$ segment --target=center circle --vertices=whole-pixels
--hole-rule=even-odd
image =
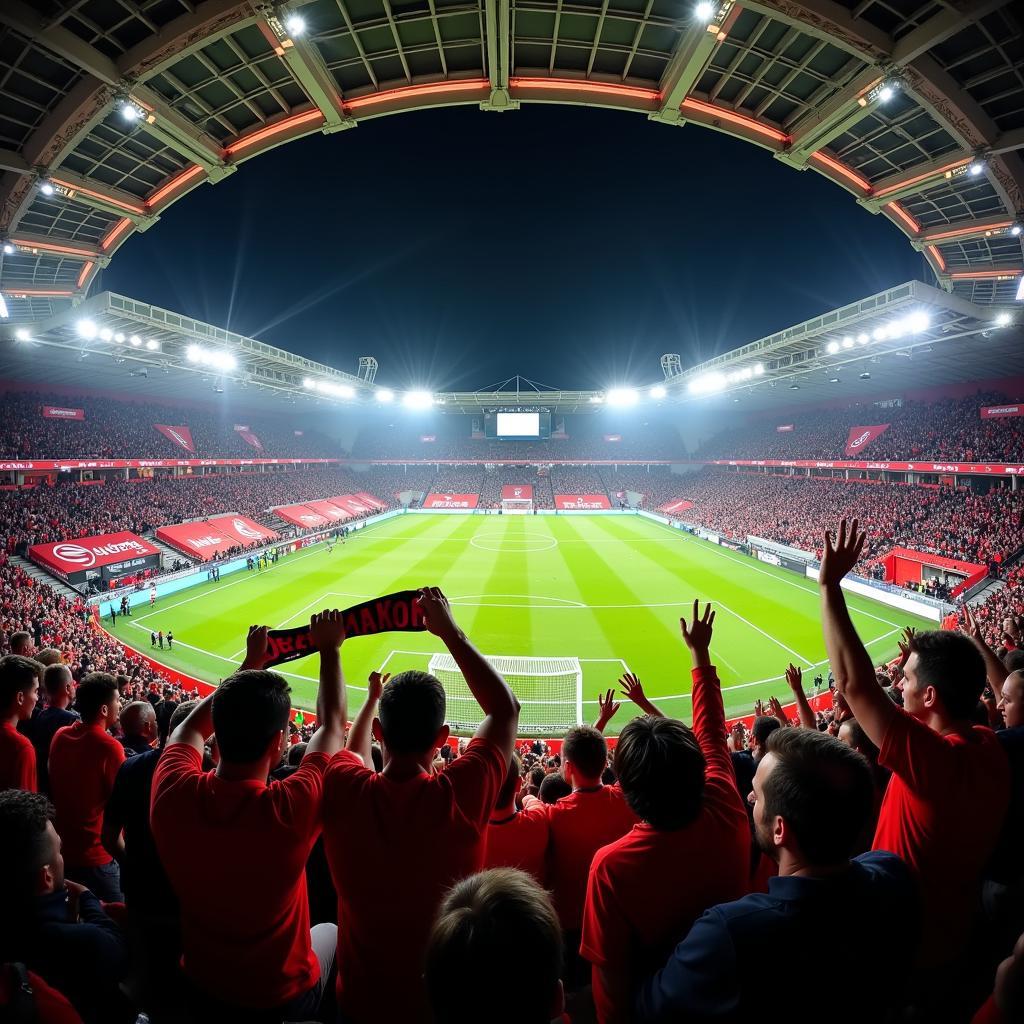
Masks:
[[[524,535],[516,536],[508,536],[504,534],[488,533],[471,537],[470,544],[481,550],[496,552],[521,553],[528,553],[544,551],[557,547],[556,539],[546,534],[528,532]],[[496,546],[486,542],[495,540]]]

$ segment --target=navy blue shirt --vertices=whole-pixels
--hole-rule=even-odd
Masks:
[[[74,711],[52,707],[47,707],[36,711],[28,720],[19,724],[19,730],[32,742],[36,755],[37,791],[48,794],[48,760],[50,747],[53,737],[59,729],[81,720],[79,714]]]
[[[128,906],[143,913],[167,916],[177,914],[178,904],[160,860],[153,840],[149,817],[152,780],[161,751],[152,749],[128,758],[119,768],[104,813],[104,827],[124,831],[125,855],[121,865],[121,885]]]
[[[876,1021],[897,1000],[905,972],[892,959],[895,950],[901,962],[912,962],[920,930],[920,911],[916,887],[908,866],[896,855],[878,850],[856,858],[845,872],[824,878],[792,876],[770,878],[768,894],[757,893],[707,910],[672,954],[666,966],[645,983],[637,996],[636,1022],[672,1021],[701,1022],[746,1021],[763,1018],[770,979],[783,979],[780,1009],[788,1024]],[[792,968],[814,950],[827,951],[831,962],[839,963],[848,982],[834,998],[827,998],[820,985],[792,983]]]

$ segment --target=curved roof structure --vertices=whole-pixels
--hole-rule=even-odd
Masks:
[[[219,180],[263,151],[309,133],[348,131],[366,118],[457,103],[502,112],[533,102],[582,104],[637,112],[665,125],[699,125],[749,140],[795,168],[824,174],[871,212],[888,217],[926,257],[940,286],[975,303],[1013,302],[1024,275],[1020,221],[1024,207],[1024,25],[1008,0],[689,0],[288,0],[280,5],[244,0],[4,0],[0,7],[0,287],[14,320],[41,320],[84,296],[94,275],[134,231],[144,230],[195,187]]]

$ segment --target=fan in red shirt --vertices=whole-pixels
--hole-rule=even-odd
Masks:
[[[483,720],[465,753],[439,774],[431,774],[435,752],[447,739],[445,690],[435,676],[415,671],[400,673],[381,690],[382,680],[371,681],[367,701],[352,724],[345,751],[334,759],[326,775],[323,818],[326,854],[338,896],[338,1007],[343,1018],[358,1024],[374,1021],[426,1022],[431,1019],[422,977],[424,954],[430,930],[445,892],[454,882],[478,871],[483,864],[486,826],[507,772],[518,725],[519,703],[506,684],[453,621],[447,599],[437,588],[425,588],[419,598],[428,631],[439,637],[452,655],[483,712]],[[384,769],[379,775],[371,769],[371,730],[383,749]],[[379,717],[374,717],[379,694]]]
[[[964,947],[979,896],[981,873],[995,846],[1009,805],[1009,762],[992,730],[971,723],[985,683],[986,667],[980,651],[968,637],[951,632],[910,633],[902,687],[904,710],[897,708],[878,684],[872,663],[852,624],[840,583],[856,562],[865,540],[855,519],[849,532],[844,519],[835,544],[827,531],[820,575],[825,641],[837,686],[868,737],[880,748],[879,763],[893,772],[881,807],[873,848],[896,853],[913,866],[922,890],[925,917],[920,966],[935,968],[954,960]]]
[[[32,659],[18,655],[8,655],[0,658],[0,743],[0,789],[22,789],[35,792],[37,787],[35,750],[28,738],[17,731],[18,723],[29,720],[38,700],[39,676],[43,667]]]
[[[487,842],[484,868],[514,867],[528,873],[541,885],[545,884],[547,851],[549,836],[549,818],[541,806],[519,810],[515,803],[522,786],[521,762],[514,753],[506,780],[499,794],[487,828]]]
[[[96,671],[84,677],[76,692],[76,705],[82,721],[58,730],[51,743],[49,761],[49,782],[51,798],[56,809],[56,828],[62,838],[66,876],[92,890],[102,901],[117,902],[122,900],[118,866],[101,843],[103,813],[119,767],[125,759],[124,747],[107,732],[116,724],[119,714],[119,697],[115,676]]]
[[[322,924],[310,930],[305,865],[318,835],[324,776],[330,759],[342,746],[347,709],[339,652],[345,634],[341,612],[324,612],[311,617],[311,643],[320,652],[319,725],[298,768],[283,781],[266,782],[288,748],[290,691],[284,677],[261,668],[269,658],[266,627],[251,627],[243,667],[197,705],[172,734],[154,772],[150,816],[154,841],[180,903],[185,974],[191,983],[189,1019],[208,1022],[243,1019],[255,1023],[316,1018],[330,976],[337,931],[334,925]],[[202,773],[202,754],[205,741],[215,730],[221,759],[214,772]],[[210,857],[197,856],[197,851],[210,851]]]
[[[580,952],[591,964],[594,999],[600,1024],[631,1021],[635,986],[655,971],[707,907],[743,897],[748,888],[750,835],[747,814],[738,791],[728,749],[721,687],[708,653],[715,615],[709,604],[701,617],[695,600],[692,623],[679,623],[693,659],[693,731],[679,721],[654,714],[632,720],[621,732],[615,754],[616,773],[627,802],[641,820],[625,836],[597,851],[590,870]]]

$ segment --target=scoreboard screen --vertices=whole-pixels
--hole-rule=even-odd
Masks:
[[[513,440],[528,440],[545,439],[550,437],[550,412],[517,411],[515,412],[494,412],[485,414],[485,437],[490,438]]]

